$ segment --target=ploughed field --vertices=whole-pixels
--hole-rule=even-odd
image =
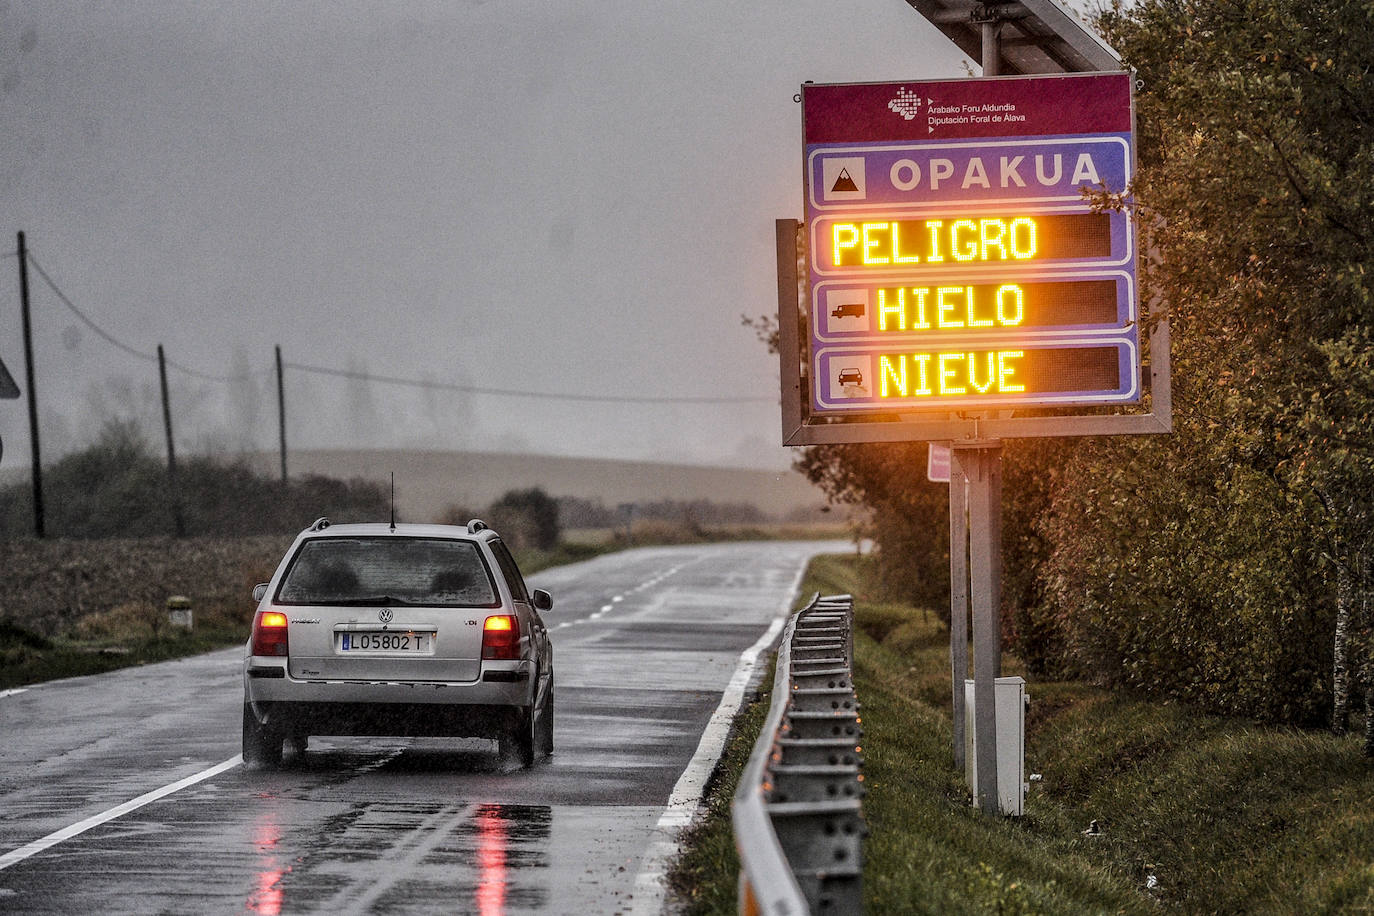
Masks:
[[[252,586],[268,579],[293,537],[289,534],[235,538],[202,537],[89,540],[0,540],[0,620],[50,639],[84,628],[107,629],[111,617],[148,618],[148,627],[156,627],[154,620],[166,620],[166,599],[175,595],[191,598],[194,620],[241,616],[246,625],[253,607]]]

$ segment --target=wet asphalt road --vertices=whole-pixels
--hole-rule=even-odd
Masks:
[[[497,755],[493,741],[312,738],[309,751],[274,771],[247,770],[238,761],[241,702],[240,649],[0,695],[0,912],[33,913],[653,913],[662,907],[661,874],[718,750],[732,704],[771,625],[793,605],[795,585],[808,556],[845,547],[834,542],[741,544],[640,549],[538,574],[529,581],[554,593],[556,606],[546,617],[555,645],[555,755],[526,771]]]

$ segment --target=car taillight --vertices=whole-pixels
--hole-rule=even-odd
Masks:
[[[486,617],[483,629],[482,659],[518,659],[520,646],[520,625],[517,617],[508,615]]]
[[[288,655],[288,621],[285,614],[272,611],[259,611],[255,617],[252,634],[252,654],[256,656],[280,656],[284,657]]]

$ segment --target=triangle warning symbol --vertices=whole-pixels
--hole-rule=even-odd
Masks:
[[[858,192],[859,190],[857,186],[849,174],[847,168],[843,168],[840,172],[834,185],[831,190],[834,192]]]
[[[849,177],[849,169],[840,169],[840,177],[835,178],[835,187],[829,189],[831,192],[840,191],[855,191],[859,190],[859,185],[855,184],[855,181]]]

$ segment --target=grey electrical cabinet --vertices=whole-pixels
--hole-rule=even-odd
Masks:
[[[995,699],[998,801],[999,809],[1003,815],[1019,817],[1023,815],[1025,788],[1024,744],[1026,696],[1024,679],[1020,677],[998,677],[995,682]],[[965,775],[967,783],[976,795],[977,775],[976,730],[974,722],[975,696],[975,682],[969,678],[965,683]]]

